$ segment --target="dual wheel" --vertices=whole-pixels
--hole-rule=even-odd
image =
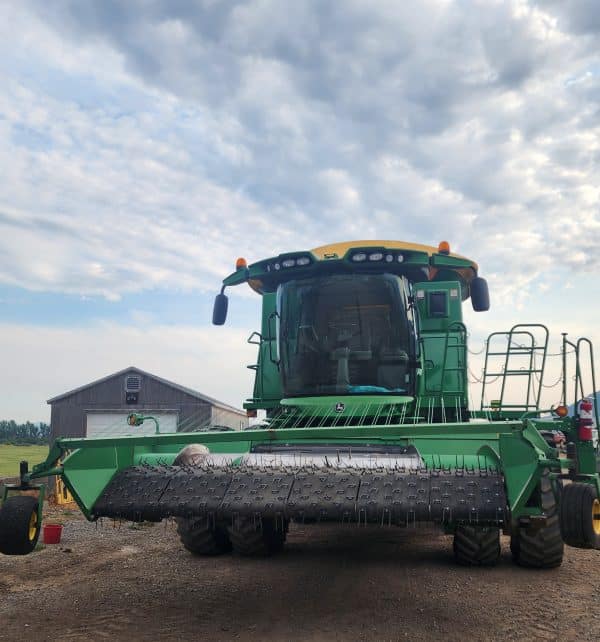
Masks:
[[[0,553],[7,555],[26,555],[32,552],[35,548],[39,538],[41,526],[38,516],[38,499],[34,497],[23,495],[10,496],[5,502],[0,510]]]
[[[240,555],[249,556],[268,556],[282,549],[287,535],[288,522],[274,519],[257,519],[250,517],[238,517],[230,523],[215,522],[206,518],[177,518],[177,529],[181,542],[186,549],[195,555],[212,556],[227,553],[233,550]],[[174,461],[174,466],[199,466],[210,452],[206,447],[198,444],[193,444],[183,448]]]
[[[286,538],[288,524],[268,519],[257,520],[253,518],[243,517],[238,517],[230,524],[219,523],[215,524],[205,519],[192,518],[188,519],[177,518],[177,530],[182,543],[187,550],[196,555],[219,555],[233,551],[244,556],[267,556],[282,550]]]
[[[564,546],[561,531],[561,520],[556,500],[549,477],[545,475],[540,479],[539,492],[540,504],[546,516],[545,526],[534,528],[519,527],[512,535],[510,547],[514,562],[521,566],[531,568],[555,568],[562,564]],[[457,528],[454,538],[454,557],[459,564],[471,566],[494,566],[500,557],[500,529],[492,527],[481,527],[469,525],[462,525]],[[564,506],[564,498],[560,506]]]
[[[511,535],[511,550],[514,561],[521,566],[533,568],[554,568],[560,566],[563,558],[564,544],[561,532],[561,523],[559,509],[549,476],[545,474],[540,478],[539,491],[541,507],[546,516],[545,525],[534,529],[530,528],[519,528]],[[564,495],[561,501],[561,506],[564,501]]]

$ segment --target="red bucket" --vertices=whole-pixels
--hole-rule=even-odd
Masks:
[[[43,544],[58,544],[60,543],[63,526],[59,524],[46,524],[43,528]]]

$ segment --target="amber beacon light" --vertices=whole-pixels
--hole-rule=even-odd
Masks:
[[[450,246],[448,242],[446,241],[441,241],[438,246],[438,253],[448,255],[450,252]]]

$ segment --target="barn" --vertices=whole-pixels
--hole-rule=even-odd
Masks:
[[[94,437],[129,434],[152,434],[155,430],[154,422],[148,421],[138,427],[132,428],[127,424],[126,416],[134,411],[155,417],[159,423],[160,432],[191,432],[213,426],[227,427],[233,429],[247,428],[248,420],[245,412],[196,391],[132,366],[47,400],[51,408],[51,432],[52,440],[58,437]]]

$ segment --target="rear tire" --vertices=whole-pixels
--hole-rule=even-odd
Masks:
[[[554,568],[562,565],[564,545],[561,533],[559,514],[558,508],[550,480],[547,474],[541,477],[540,488],[541,507],[546,515],[546,525],[537,529],[518,528],[516,532],[511,537],[511,550],[513,559],[518,565],[529,568]]]
[[[237,517],[228,528],[228,534],[235,552],[244,556],[268,556],[282,550],[285,541],[288,528],[288,522],[278,523],[271,519],[255,519],[251,517]]]
[[[196,555],[209,556],[214,556],[230,552],[232,548],[226,529],[221,526],[211,524],[208,520],[204,519],[190,518],[191,519],[177,518],[177,531],[183,545],[187,550]]]
[[[6,555],[25,555],[31,553],[36,547],[39,537],[41,526],[38,517],[38,498],[24,495],[17,495],[8,498],[3,505],[0,514],[0,552]]]
[[[494,527],[485,527],[465,525],[460,525],[455,532],[453,546],[455,560],[459,564],[466,566],[494,566],[498,561],[500,554],[500,532],[498,528]]]
[[[568,545],[578,548],[600,548],[600,504],[595,487],[586,483],[575,482],[564,486],[560,509],[560,524],[564,541]]]

